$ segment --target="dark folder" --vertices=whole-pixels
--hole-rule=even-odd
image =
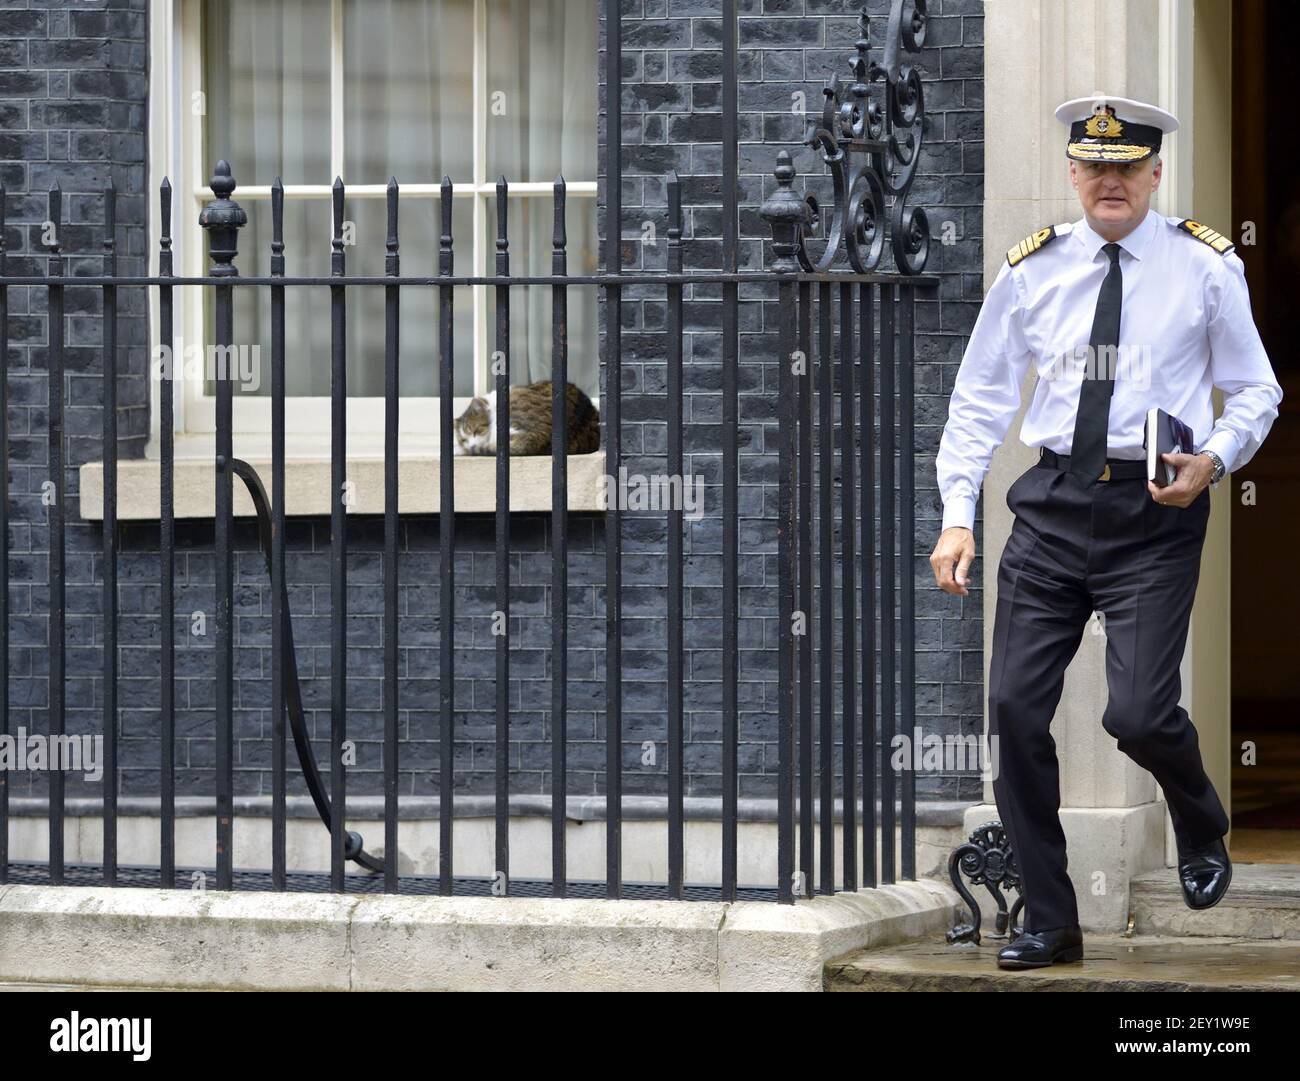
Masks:
[[[1195,444],[1192,430],[1185,422],[1160,408],[1154,407],[1148,410],[1143,443],[1147,453],[1147,475],[1159,488],[1174,483],[1178,469],[1165,461],[1160,456],[1165,453],[1193,453]]]

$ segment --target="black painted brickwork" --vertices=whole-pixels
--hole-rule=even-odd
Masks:
[[[9,193],[9,273],[42,272],[41,233],[49,184],[63,184],[69,276],[99,272],[105,179],[117,183],[119,272],[144,273],[146,265],[146,152],[148,33],[145,0],[0,0],[0,174]],[[934,232],[950,221],[954,246],[934,245],[930,266],[943,285],[917,308],[917,712],[926,732],[980,732],[982,712],[981,595],[953,598],[934,589],[927,559],[941,515],[932,462],[964,341],[981,299],[982,6],[973,0],[931,0],[929,38],[920,59],[928,114],[925,155],[911,201],[928,209]],[[720,39],[717,0],[628,0],[623,9],[624,265],[662,268],[666,247],[642,244],[648,223],[665,238],[665,173],[675,168],[683,178],[688,268],[720,265]],[[780,147],[794,150],[802,184],[829,196],[813,153],[797,146],[804,124],[790,109],[797,91],[816,109],[826,75],[846,71],[857,34],[856,6],[840,0],[742,0],[740,5],[741,267],[757,269],[770,254],[756,209],[772,187],[771,168]],[[772,296],[745,293],[741,313],[741,792],[747,797],[773,794],[775,707],[775,307]],[[42,290],[9,290],[11,726],[44,731],[47,685],[47,532],[40,491],[46,475],[46,323]],[[690,795],[716,795],[719,786],[721,532],[719,522],[719,290],[700,290],[686,301],[687,470],[707,479],[706,519],[687,525],[687,789]],[[67,292],[69,732],[100,730],[99,528],[77,514],[76,466],[100,458],[99,291],[72,287]],[[624,788],[630,793],[664,793],[664,526],[659,515],[624,516]],[[549,518],[523,514],[512,527],[513,792],[549,790]],[[121,530],[121,761],[123,794],[155,794],[159,779],[157,526],[130,524]],[[493,538],[491,516],[463,516],[457,529],[457,790],[490,792],[494,733]],[[405,521],[401,560],[402,792],[434,793],[437,775],[437,518],[413,516]],[[575,514],[570,533],[570,793],[603,792],[604,538],[599,517]],[[177,562],[178,793],[212,793],[211,524],[181,524]],[[380,792],[382,520],[357,517],[349,525],[349,731],[359,747],[349,792]],[[236,787],[239,794],[269,793],[270,594],[251,527],[237,527]],[[624,465],[633,473],[661,472],[666,443],[663,291],[628,288],[623,313]],[[328,732],[328,521],[291,520],[288,569],[304,693],[316,734]],[[141,290],[120,291],[120,454],[139,457],[147,434],[149,329]],[[979,797],[977,776],[922,775],[921,798]],[[40,778],[11,776],[13,795],[40,794]],[[209,616],[207,637],[191,634],[195,611]],[[880,40],[888,4],[871,0]],[[97,794],[72,776],[68,795]],[[658,744],[654,765],[643,763],[646,740]]]

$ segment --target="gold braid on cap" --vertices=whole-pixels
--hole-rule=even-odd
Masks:
[[[1068,148],[1070,155],[1076,158],[1091,161],[1123,162],[1143,159],[1155,153],[1153,147],[1133,145],[1104,145],[1072,143]]]

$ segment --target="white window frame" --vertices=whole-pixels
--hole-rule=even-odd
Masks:
[[[208,184],[213,163],[204,160],[202,116],[193,115],[192,106],[204,89],[201,0],[150,0],[149,176],[150,274],[158,274],[157,238],[162,234],[158,190],[164,176],[171,177],[174,272],[179,276],[206,276],[198,210],[214,196]],[[473,199],[472,251],[458,236],[457,270],[465,274],[467,254],[475,273],[490,273],[495,238],[488,203],[495,195],[495,180],[487,175],[487,107],[475,111],[473,125],[473,179],[453,185],[453,199]],[[385,199],[386,185],[348,185],[343,166],[343,0],[331,0],[331,94],[330,175],[319,185],[285,185],[285,199],[329,195],[332,177],[342,176],[348,199]],[[177,457],[210,455],[215,442],[215,401],[204,392],[202,377],[189,372],[174,384],[175,450]],[[325,458],[330,454],[330,397],[286,397],[286,454],[292,458]],[[438,397],[403,396],[399,401],[399,436],[402,455],[437,455],[439,443]],[[383,456],[384,398],[348,396],[346,439],[349,458]],[[235,395],[232,426],[241,454],[269,455],[271,414],[270,396]],[[474,285],[473,347],[475,395],[492,389],[487,368],[494,334],[488,323],[488,286]],[[204,289],[179,286],[173,293],[175,338],[184,343],[204,341]],[[474,101],[487,103],[487,0],[474,0]],[[161,381],[150,379],[151,429],[146,456],[158,457]],[[553,197],[553,183],[510,181],[510,197]],[[246,273],[265,273],[269,252],[242,251],[235,264]],[[568,180],[566,190],[568,199],[596,199],[596,180]],[[270,186],[239,185],[233,198],[244,204],[270,199]],[[440,185],[402,183],[401,199],[438,197]],[[157,290],[149,290],[150,327],[158,328]],[[456,397],[452,409],[457,416],[468,404],[469,398]],[[463,343],[457,343],[457,363],[467,362]]]

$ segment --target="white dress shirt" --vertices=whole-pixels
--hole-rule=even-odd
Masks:
[[[1139,226],[1119,242],[1123,288],[1119,350],[1109,362],[1115,382],[1109,413],[1107,457],[1144,459],[1143,435],[1148,408],[1159,406],[1191,426],[1197,451],[1216,451],[1230,472],[1246,464],[1259,448],[1277,415],[1282,393],[1253,320],[1242,260],[1234,253],[1221,254],[1176,226],[1180,219],[1150,211]],[[938,485],[944,506],[943,525],[973,528],[977,498],[993,452],[1003,439],[1021,403],[1021,383],[1031,360],[1039,376],[1021,428],[1024,444],[1070,454],[1082,381],[1091,364],[1088,348],[1097,298],[1110,261],[1101,250],[1106,241],[1082,221],[1056,227],[1057,237],[1013,267],[1004,262],[984,301],[959,368],[936,460]],[[1215,423],[1211,386],[1224,392],[1224,411]]]

